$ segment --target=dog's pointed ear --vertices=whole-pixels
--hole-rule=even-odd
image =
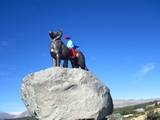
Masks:
[[[54,32],[51,31],[49,31],[48,34],[50,35]]]

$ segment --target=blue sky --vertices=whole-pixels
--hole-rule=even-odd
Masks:
[[[51,30],[63,29],[65,35],[69,35],[85,54],[88,68],[101,80],[110,88],[113,99],[138,99],[155,98],[160,97],[160,90],[159,86],[160,82],[160,33],[160,0],[0,0],[0,57],[0,111],[11,112],[18,112],[26,110],[20,98],[20,88],[22,81],[22,79],[26,74],[53,66],[49,52],[49,39],[48,32]]]

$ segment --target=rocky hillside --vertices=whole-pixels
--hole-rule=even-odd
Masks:
[[[155,102],[151,102],[137,105],[127,107],[119,108],[115,109],[113,114],[108,117],[108,120],[160,120],[160,102],[158,101],[153,101]]]

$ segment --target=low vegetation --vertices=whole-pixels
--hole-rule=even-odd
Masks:
[[[32,117],[23,117],[25,118],[21,118],[9,119],[4,119],[7,120],[38,120],[36,118]]]
[[[115,109],[113,113],[113,114],[108,117],[108,120],[160,120],[160,102],[156,101],[152,102],[131,106],[120,108]],[[37,120],[36,118],[32,117],[27,117],[25,118],[9,119],[6,120]]]
[[[160,120],[160,112],[155,112],[154,110],[150,110],[147,115],[146,119],[144,120]]]
[[[160,102],[156,101],[152,102],[131,106],[120,108],[115,109],[113,114],[107,118],[109,119],[107,120],[160,120]]]

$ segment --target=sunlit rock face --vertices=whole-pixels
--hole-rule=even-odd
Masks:
[[[68,120],[89,119],[100,120],[104,118],[108,115],[112,113],[113,109],[113,105],[112,100],[109,89],[90,72],[80,69],[70,69],[57,67],[53,67],[43,70],[27,75],[23,80],[23,82],[21,88],[21,93],[22,99],[30,114],[36,116],[38,119],[43,120]]]

